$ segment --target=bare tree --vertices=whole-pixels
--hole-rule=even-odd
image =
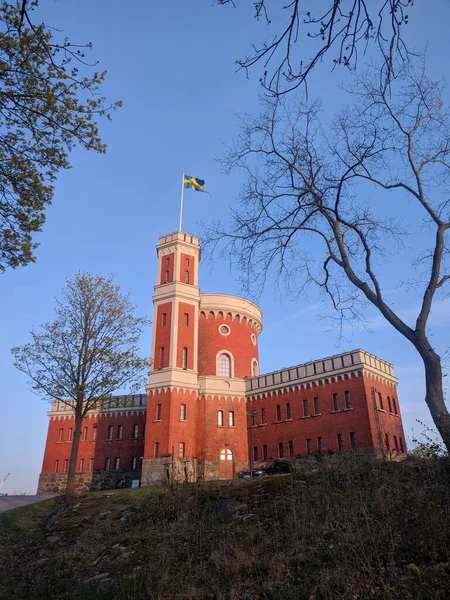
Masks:
[[[243,167],[248,177],[242,196],[243,208],[233,214],[234,226],[230,231],[216,223],[208,230],[207,239],[213,250],[223,244],[231,257],[237,257],[239,268],[251,290],[263,285],[271,268],[301,288],[310,283],[318,285],[344,320],[362,316],[360,303],[372,303],[387,322],[413,344],[423,360],[426,380],[426,403],[446,446],[450,450],[450,417],[444,401],[441,358],[433,347],[428,330],[428,321],[436,294],[443,293],[450,276],[448,230],[450,226],[450,118],[441,98],[443,83],[431,81],[423,71],[405,63],[388,95],[377,70],[355,80],[355,103],[338,114],[328,129],[319,105],[299,102],[293,109],[285,98],[266,99],[266,110],[260,117],[245,119],[241,139],[228,151],[225,161],[226,168]],[[385,292],[386,262],[403,244],[406,270],[414,268],[418,275],[411,283],[417,286],[421,299],[413,327],[408,325],[390,303]],[[403,282],[404,271],[398,270],[398,286]]]
[[[239,67],[247,71],[259,63],[264,70],[260,80],[265,89],[276,94],[284,94],[293,90],[306,83],[309,73],[329,54],[335,53],[332,62],[333,68],[342,65],[352,69],[356,67],[360,53],[364,54],[370,43],[374,43],[382,55],[384,82],[386,86],[395,75],[395,64],[406,59],[409,53],[402,35],[402,27],[408,23],[409,18],[407,10],[413,6],[415,0],[333,0],[323,3],[292,0],[281,6],[270,0],[254,1],[254,18],[268,24],[273,24],[274,14],[276,21],[285,22],[275,32],[273,38],[259,45],[252,43],[252,53],[236,61]],[[218,4],[237,6],[238,0],[217,0]],[[310,46],[305,46],[299,51],[300,42],[306,38],[311,42]],[[308,53],[313,54],[306,58]]]
[[[33,342],[11,349],[15,359],[15,366],[29,377],[31,390],[49,401],[56,400],[69,406],[74,410],[75,425],[68,471],[67,494],[73,494],[78,450],[83,420],[89,411],[95,408],[113,393],[125,386],[129,389],[140,386],[148,360],[141,358],[137,344],[143,328],[148,322],[145,317],[134,317],[134,308],[128,296],[121,294],[119,286],[114,283],[111,277],[93,276],[87,273],[78,273],[64,288],[62,301],[56,300],[56,319],[52,322],[44,324],[40,333],[31,331]]]

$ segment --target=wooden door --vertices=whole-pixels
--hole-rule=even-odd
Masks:
[[[229,448],[223,448],[220,453],[220,479],[230,479],[234,477],[233,457],[232,452]]]

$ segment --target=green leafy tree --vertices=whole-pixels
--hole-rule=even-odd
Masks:
[[[134,316],[134,308],[128,296],[121,293],[120,288],[111,278],[80,272],[72,279],[67,281],[60,300],[56,300],[55,321],[44,324],[39,332],[31,331],[32,342],[12,349],[16,367],[28,376],[31,389],[46,400],[61,402],[73,408],[75,421],[74,434],[68,471],[67,494],[73,494],[74,490],[77,457],[83,419],[89,411],[99,406],[101,402],[116,391],[125,387],[130,390],[139,388],[143,381],[144,372],[148,364],[148,360],[140,356],[138,342],[143,329],[148,323],[147,318]]]
[[[111,111],[119,106],[120,102],[108,105],[104,97],[98,93],[107,71],[99,72],[86,62],[84,51],[91,46],[73,45],[67,37],[60,41],[54,39],[54,30],[44,24],[34,25],[30,16],[37,3],[27,0],[18,3],[0,2],[0,268],[0,272],[35,261],[34,251],[37,245],[33,238],[34,233],[41,231],[45,218],[45,210],[52,201],[54,193],[53,183],[59,170],[70,168],[69,153],[77,145],[103,154],[106,149],[99,136],[97,120],[102,117],[110,118]]]

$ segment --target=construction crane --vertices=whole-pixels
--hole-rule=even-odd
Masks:
[[[7,475],[3,478],[4,479],[0,481],[0,490],[4,484],[9,476],[10,474],[11,473],[7,473]]]

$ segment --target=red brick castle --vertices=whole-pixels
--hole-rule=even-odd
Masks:
[[[131,485],[131,480],[140,480],[142,485],[172,481],[190,481],[231,478],[248,465],[250,455],[255,460],[361,448],[381,448],[402,453],[406,450],[397,394],[397,384],[392,365],[362,350],[356,350],[260,375],[258,357],[258,337],[262,330],[262,312],[256,304],[237,296],[201,293],[198,283],[200,248],[198,237],[180,232],[160,237],[157,248],[158,276],[153,299],[154,311],[150,374],[146,395],[118,396],[106,401],[85,419],[78,458],[77,486],[82,489]],[[54,402],[49,413],[49,428],[38,492],[64,488],[74,424],[73,415],[67,406]],[[252,436],[253,448],[248,446]]]

